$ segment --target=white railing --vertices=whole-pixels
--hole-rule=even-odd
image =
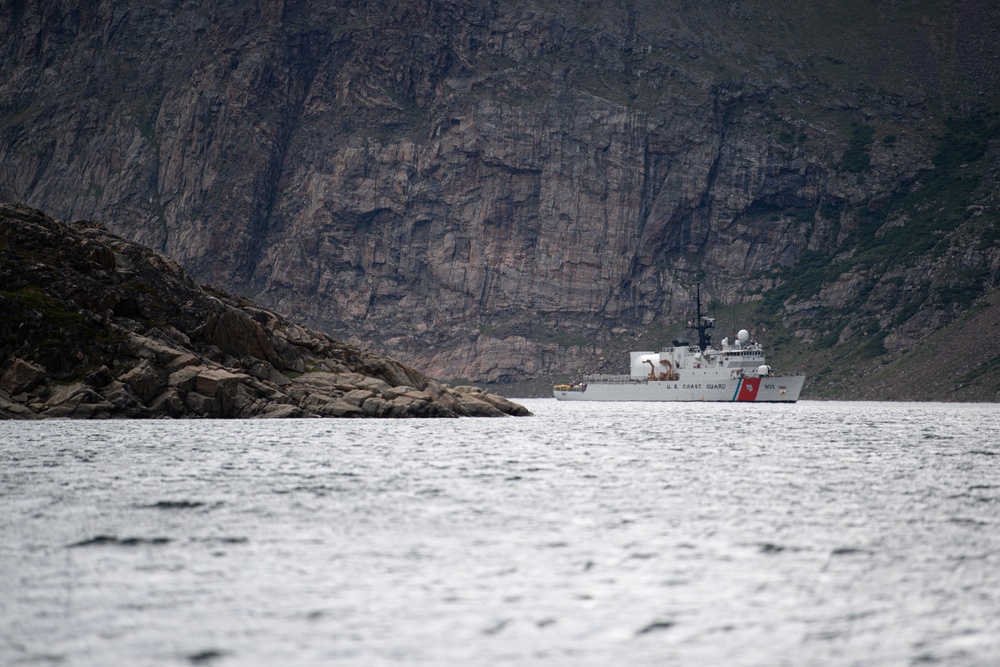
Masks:
[[[584,383],[607,384],[646,384],[647,378],[634,378],[629,375],[616,375],[601,374],[597,375],[585,376]]]

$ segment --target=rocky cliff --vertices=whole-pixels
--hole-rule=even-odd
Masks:
[[[247,301],[198,284],[171,259],[113,235],[94,222],[60,223],[29,207],[0,205],[0,394],[0,418],[217,417],[435,417],[527,415],[525,407],[469,386],[453,389],[434,382],[412,367],[356,348],[290,322]]]
[[[8,0],[0,17],[0,197],[25,201],[65,219],[101,219],[119,234],[161,250],[197,276],[355,343],[364,342],[415,364],[434,377],[510,382],[622,367],[621,351],[652,340],[687,315],[696,281],[723,311],[733,308],[768,331],[768,343],[790,361],[808,360],[822,376],[901,357],[967,312],[1000,278],[997,183],[1000,8],[987,0],[850,0],[795,4],[778,0],[554,2],[544,0],[310,3],[303,0],[103,2]],[[826,395],[850,395],[833,383]]]

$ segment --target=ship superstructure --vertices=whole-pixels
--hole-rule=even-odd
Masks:
[[[724,337],[718,346],[712,346],[712,332],[715,327],[715,318],[702,316],[699,286],[696,304],[697,319],[690,323],[688,328],[697,332],[698,341],[695,346],[684,340],[676,340],[659,351],[634,351],[630,353],[630,373],[626,375],[592,375],[570,385],[556,385],[553,389],[553,396],[559,400],[621,401],[701,401],[796,402],[805,380],[805,375],[787,375],[776,373],[766,363],[763,347],[753,339],[746,329],[740,330],[733,342]]]

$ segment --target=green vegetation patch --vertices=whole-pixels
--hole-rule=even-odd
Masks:
[[[43,320],[49,324],[70,329],[80,329],[89,328],[87,321],[77,310],[68,308],[39,288],[32,286],[28,286],[15,291],[0,291],[0,296],[10,299],[15,303],[30,311],[35,311],[41,314]]]
[[[764,302],[767,311],[776,312],[786,300],[794,296],[800,299],[805,299],[818,293],[826,282],[831,281],[843,273],[845,268],[843,263],[834,263],[831,257],[823,252],[806,250],[801,254],[798,264],[786,274],[780,275],[784,280],[782,284],[765,294]]]
[[[963,119],[946,120],[947,131],[938,139],[938,147],[932,158],[934,169],[924,174],[919,183],[908,191],[898,193],[886,207],[880,210],[867,209],[861,212],[860,223],[854,240],[863,250],[856,258],[857,262],[879,266],[930,252],[943,253],[948,246],[943,237],[971,218],[973,213],[969,208],[987,167],[985,156],[990,141],[1000,137],[1000,122],[981,115]],[[891,220],[900,221],[898,225],[885,229],[885,223]]]
[[[972,219],[974,212],[970,207],[987,167],[986,153],[990,141],[1000,138],[1000,122],[993,116],[976,115],[963,119],[950,119],[945,122],[946,131],[938,138],[938,146],[932,158],[934,169],[927,171],[913,187],[899,192],[884,205],[851,210],[855,225],[852,232],[834,252],[804,251],[795,267],[773,274],[783,283],[764,297],[767,310],[776,311],[788,298],[806,299],[820,292],[824,285],[851,270],[880,272],[895,263],[926,254],[942,256],[950,245],[948,235]],[[940,296],[947,301],[968,305],[980,294],[984,275],[963,275]],[[864,168],[861,154],[871,141],[872,129],[867,126],[856,126],[851,149],[842,164],[849,170]],[[974,224],[982,247],[990,247],[1000,236],[992,220]],[[818,211],[823,218],[840,221],[846,212],[842,206],[821,202]],[[813,217],[818,209],[814,207],[796,213],[796,219]],[[911,302],[904,310],[916,312]],[[845,258],[833,259],[838,252]]]
[[[860,173],[867,170],[870,166],[871,158],[868,152],[868,147],[872,142],[874,128],[868,125],[855,125],[853,130],[848,149],[841,161],[839,168],[852,173]]]
[[[1000,354],[987,361],[979,365],[971,371],[961,376],[957,381],[960,384],[971,384],[986,380],[993,379],[992,388],[996,389],[1000,389],[1000,383],[997,379],[1000,375]]]
[[[939,299],[942,304],[957,304],[964,310],[970,307],[976,299],[983,295],[984,285],[990,273],[989,269],[985,267],[973,267],[958,271],[954,280],[948,285],[937,288]]]

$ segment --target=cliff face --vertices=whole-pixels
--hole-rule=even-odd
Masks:
[[[619,350],[687,314],[696,281],[720,304],[757,303],[756,316],[789,341],[823,352],[869,344],[875,356],[901,354],[962,314],[981,293],[998,284],[997,173],[998,9],[985,0],[799,3],[745,0],[734,2],[488,2],[308,3],[303,1],[86,3],[5,2],[0,24],[5,40],[0,88],[0,197],[25,201],[64,219],[91,218],[174,257],[200,280],[211,281],[356,342],[372,343],[438,377],[501,382],[620,366]]]

